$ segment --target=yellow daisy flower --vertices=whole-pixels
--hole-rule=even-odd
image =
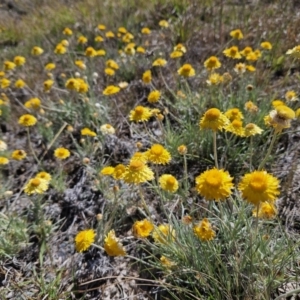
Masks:
[[[79,69],[84,70],[86,69],[86,65],[85,65],[84,61],[80,60],[76,60],[75,63],[75,64]]]
[[[115,70],[111,68],[105,68],[104,72],[105,72],[106,75],[110,76],[114,76],[115,74]]]
[[[264,43],[263,41],[260,45],[263,49],[267,50],[271,50],[272,48],[272,44],[270,42],[266,41]]]
[[[238,75],[241,75],[245,73],[246,71],[246,65],[243,63],[239,63],[235,65],[234,70]]]
[[[50,90],[52,87],[54,83],[54,81],[50,79],[45,81],[44,81],[43,85],[44,87],[44,91],[46,92],[50,91]]]
[[[104,40],[102,36],[96,36],[94,40],[96,41],[94,42],[103,42]]]
[[[273,219],[275,218],[277,214],[277,210],[275,204],[273,203],[264,202],[259,204],[258,215],[257,213],[257,209],[255,208],[252,212],[254,217],[257,217],[263,219],[269,219],[267,220]]]
[[[252,47],[248,46],[246,47],[241,51],[240,52],[241,55],[245,57],[251,53],[253,52],[253,51]]]
[[[161,95],[160,91],[156,90],[152,91],[151,91],[148,96],[147,99],[149,103],[154,103],[158,102],[161,96]]]
[[[147,156],[145,152],[135,152],[132,156],[130,160],[131,163],[133,161],[136,160],[140,161],[146,164],[148,161]]]
[[[152,115],[152,113],[150,109],[146,107],[141,106],[137,106],[135,109],[130,111],[129,117],[130,121],[140,122],[147,121],[149,120]]]
[[[219,109],[215,108],[210,108],[212,109],[207,110],[204,115],[201,119],[199,124],[201,129],[211,129],[214,131],[222,130],[225,126],[229,124],[229,120],[228,119]]]
[[[230,196],[233,185],[232,181],[233,179],[227,171],[217,169],[213,168],[204,172],[196,177],[196,191],[207,200],[214,200],[218,201],[223,200]]]
[[[70,155],[70,151],[68,149],[61,147],[59,148],[58,148],[54,151],[54,155],[57,159],[62,160],[63,160],[69,157]]]
[[[111,230],[107,235],[104,241],[104,248],[106,252],[109,256],[124,256],[126,255],[126,251],[122,244],[120,243],[118,238],[115,235],[115,231],[113,230]]]
[[[173,176],[169,174],[162,174],[164,175],[160,176],[159,181],[160,186],[162,189],[171,193],[175,193],[178,190],[179,186],[177,179]]]
[[[146,84],[147,84],[151,83],[152,77],[152,75],[151,70],[148,70],[144,72],[142,77],[142,81]]]
[[[88,250],[91,246],[94,243],[96,234],[94,230],[93,229],[90,229],[81,231],[76,235],[75,240],[75,248],[77,252],[82,252]]]
[[[137,52],[142,54],[146,53],[146,52],[145,48],[144,48],[140,46],[138,46],[136,50]]]
[[[258,112],[258,108],[252,101],[248,101],[244,104],[246,105],[244,106],[246,111],[248,111],[252,113],[256,113]]]
[[[24,159],[27,155],[25,151],[23,150],[14,150],[11,155],[12,159],[16,160],[20,160]]]
[[[5,61],[4,64],[4,71],[6,71],[13,70],[16,66],[17,65],[13,62],[9,61]]]
[[[103,92],[103,95],[112,95],[118,93],[120,91],[120,87],[112,85],[109,85],[111,86],[106,87]]]
[[[223,54],[227,57],[235,59],[240,59],[242,57],[241,54],[240,54],[237,46],[233,46],[229,48],[228,48],[223,51]]]
[[[77,38],[77,43],[80,44],[86,44],[88,40],[86,37],[81,35],[82,36],[79,36],[78,40]]]
[[[89,136],[94,137],[98,135],[93,131],[88,128],[83,128],[81,131],[81,135],[84,136]]]
[[[119,66],[114,60],[110,59],[106,61],[106,66],[115,70],[118,70],[119,68]]]
[[[56,65],[53,63],[49,63],[45,65],[45,69],[48,71],[50,71],[56,68]]]
[[[293,102],[299,100],[297,97],[297,95],[295,91],[291,90],[290,90],[286,92],[285,97],[286,100],[289,101]]]
[[[250,72],[254,72],[256,69],[254,66],[250,65],[246,65],[246,70]]]
[[[15,83],[15,87],[18,88],[23,88],[26,84],[22,79],[18,79]]]
[[[156,66],[163,67],[167,64],[167,61],[166,60],[162,58],[160,58],[156,59],[153,63],[152,66]]]
[[[148,35],[152,32],[151,31],[148,27],[144,27],[143,29],[142,27],[141,33],[147,35]]]
[[[54,52],[54,53],[59,54],[65,54],[67,52],[67,48],[61,43],[57,44],[55,49]]]
[[[109,31],[105,33],[105,36],[108,38],[114,38],[115,36],[115,34],[111,31]]]
[[[243,137],[245,136],[245,129],[243,128],[243,124],[241,120],[237,119],[234,119],[232,122],[227,125],[224,129],[228,132],[230,132],[238,136]]]
[[[10,86],[11,81],[10,80],[6,78],[2,78],[0,82],[1,88],[4,89]]]
[[[151,233],[153,231],[154,227],[153,223],[146,219],[140,221],[136,221],[133,225],[133,233],[136,238],[144,238],[148,237]]]
[[[237,30],[233,30],[230,32],[230,36],[235,39],[239,40],[243,39],[244,36],[243,35],[242,31],[239,29],[235,29]]]
[[[46,191],[48,190],[48,182],[45,180],[38,178],[33,178],[28,181],[24,188],[24,192],[29,195],[34,194],[42,194]]]
[[[125,165],[121,164],[119,164],[115,167],[114,168],[114,172],[113,170],[112,177],[116,180],[124,179],[123,178],[126,171],[126,169]]]
[[[269,201],[274,202],[277,196],[280,194],[279,189],[279,180],[275,177],[265,171],[253,171],[255,172],[248,173],[243,176],[238,186],[238,188],[241,192],[243,198],[247,201],[257,206],[262,202],[267,202]]]
[[[14,60],[14,62],[16,66],[20,66],[24,65],[26,61],[25,57],[21,56],[15,56],[13,62]]]
[[[102,31],[106,30],[106,26],[102,24],[99,24],[97,27],[98,29]]]
[[[34,177],[37,178],[42,179],[48,182],[50,182],[52,178],[51,174],[48,173],[44,171],[40,172]]]
[[[244,119],[244,117],[241,111],[237,108],[231,108],[233,109],[229,109],[224,113],[227,118],[231,121],[235,120],[235,119],[239,120]]]
[[[175,59],[183,56],[183,52],[179,51],[174,51],[170,54],[170,58]]]
[[[134,160],[135,161],[131,161],[124,174],[123,180],[127,183],[138,184],[151,180],[154,178],[154,174],[152,170],[144,163],[142,161]]]
[[[44,51],[43,49],[37,46],[36,46],[32,48],[31,53],[33,55],[37,56],[41,55]]]
[[[224,80],[223,76],[217,73],[211,73],[209,76],[208,80],[206,81],[208,85],[217,85],[223,82]]]
[[[110,166],[106,166],[108,167],[104,167],[101,171],[100,174],[106,176],[112,176],[113,172],[114,174],[114,170],[115,168]]]
[[[170,26],[169,25],[168,21],[164,20],[160,20],[162,21],[159,21],[159,26],[162,27],[166,28]]]
[[[70,28],[66,27],[65,29],[64,27],[63,34],[65,35],[69,35],[69,36],[73,34],[72,30]]]
[[[18,123],[23,126],[27,127],[34,126],[37,122],[37,120],[33,115],[27,114],[23,115],[19,118],[19,119]]]
[[[269,115],[264,118],[265,124],[268,126],[272,126],[275,130],[277,132],[281,132],[283,129],[288,128],[291,126],[290,121],[295,118],[295,112],[290,108],[284,105],[279,105],[275,107],[275,110],[272,110],[269,114]]]
[[[161,256],[160,260],[161,264],[168,268],[170,268],[176,265],[175,264],[175,263],[170,260],[166,257],[165,256]]]
[[[155,242],[158,243],[166,244],[167,243],[170,241],[174,241],[176,235],[175,231],[171,225],[167,224],[162,224],[155,228],[152,234],[153,237]]]
[[[30,99],[24,103],[24,106],[29,109],[31,109],[38,110],[41,106],[41,100],[37,98],[32,98]]]
[[[179,51],[183,53],[186,53],[186,47],[182,44],[181,43],[177,44],[174,48],[174,51]]]
[[[90,57],[95,57],[97,54],[97,52],[93,47],[89,46],[91,47],[87,47],[85,51],[85,56]]]
[[[212,56],[208,58],[204,63],[205,68],[210,71],[212,71],[213,70],[221,67],[221,64],[219,60],[216,56]]]
[[[261,134],[263,130],[259,127],[253,123],[250,123],[245,126],[245,135],[246,137],[253,136],[257,134]]]
[[[5,158],[7,157],[0,156],[0,165],[5,165],[9,163],[9,159]]]
[[[180,68],[178,69],[177,73],[182,76],[187,77],[191,77],[195,76],[195,70],[192,66],[191,64],[185,64]]]
[[[4,151],[7,150],[7,145],[4,141],[0,140],[0,151]]]
[[[164,164],[162,165],[168,164],[171,160],[171,156],[170,154],[162,145],[158,144],[154,144],[151,148],[147,150],[145,154],[147,158],[148,161],[154,164]]]
[[[207,218],[205,218],[195,226],[193,228],[194,233],[197,237],[203,241],[209,241],[214,239],[216,234]]]

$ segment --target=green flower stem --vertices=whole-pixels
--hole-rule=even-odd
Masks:
[[[40,165],[40,162],[36,155],[31,143],[29,128],[28,126],[27,129],[27,135],[28,139],[29,147],[32,153],[32,154],[38,165]]]
[[[213,142],[214,156],[215,166],[218,170],[219,167],[218,166],[217,149],[217,132],[215,131],[213,131]]]
[[[269,146],[269,147],[267,151],[267,153],[265,157],[260,164],[258,168],[258,170],[262,170],[265,165],[265,164],[269,157],[273,148],[273,146],[274,146],[277,135],[274,129],[273,135]]]
[[[141,199],[143,205],[145,210],[148,215],[150,219],[151,220],[152,220],[151,215],[151,214],[147,205],[145,201],[144,195],[143,192],[141,185],[138,186]]]
[[[252,165],[253,149],[253,136],[250,136],[250,146],[249,153],[250,151],[249,157],[250,155],[249,167],[251,173],[252,170]]]
[[[188,193],[188,176],[187,161],[186,154],[183,154],[184,166],[184,188],[185,194],[187,197]]]

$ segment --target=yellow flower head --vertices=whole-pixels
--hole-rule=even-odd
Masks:
[[[106,176],[112,176],[113,172],[114,174],[114,170],[115,168],[110,166],[106,166],[108,167],[104,167],[101,171],[100,174]]]
[[[193,66],[189,64],[185,64],[177,71],[179,75],[186,77],[190,77],[195,76],[195,71],[193,67],[191,67]]]
[[[160,58],[156,59],[153,63],[152,66],[156,66],[163,67],[167,64],[167,61],[166,60],[162,58]]]
[[[257,134],[261,134],[263,130],[259,127],[253,123],[250,123],[245,126],[245,135],[246,137],[253,136]]]
[[[280,194],[279,189],[279,180],[275,177],[269,174],[265,171],[255,171],[244,175],[239,184],[238,188],[241,192],[243,198],[247,201],[257,206],[262,202],[267,202],[269,201],[274,202],[277,196]]]
[[[258,111],[258,107],[251,101],[247,101],[245,104],[245,110],[250,112],[251,113],[257,113]]]
[[[263,41],[260,45],[263,49],[267,50],[271,50],[272,48],[272,44],[270,42],[266,41],[264,43]]]
[[[7,150],[7,145],[4,141],[0,140],[0,151],[4,151]]]
[[[93,131],[88,128],[83,128],[81,131],[81,135],[84,136],[88,136],[95,137],[97,134]]]
[[[134,161],[131,161],[124,174],[123,180],[127,183],[138,184],[151,180],[154,178],[154,174],[152,170],[144,163],[142,161],[136,160],[132,160]]]
[[[76,235],[75,240],[75,247],[77,252],[82,252],[88,250],[92,244],[93,242],[94,244],[96,234],[94,230],[93,229],[90,229],[81,231]]]
[[[264,202],[259,205],[258,213],[257,215],[257,211],[256,207],[252,212],[253,212],[253,216],[256,217],[263,219],[273,219],[275,218],[277,214],[277,210],[275,205],[274,203]]]
[[[26,84],[22,79],[18,79],[15,83],[15,87],[18,88],[23,88]]]
[[[253,52],[253,51],[252,47],[248,46],[246,47],[241,51],[240,52],[241,55],[245,57],[251,53]]]
[[[62,148],[58,148],[54,151],[54,155],[57,159],[62,160],[63,160],[69,157],[70,155],[70,151],[68,149],[61,147]]]
[[[268,126],[272,126],[275,130],[276,132],[280,132],[284,129],[290,127],[290,124],[291,120],[295,118],[295,112],[290,108],[284,105],[279,105],[275,107],[275,110],[272,110],[269,114],[269,115],[264,118],[265,124]]]
[[[243,137],[245,136],[245,129],[243,128],[243,124],[241,120],[237,119],[235,119],[225,127],[225,130],[234,134],[238,136]]]
[[[179,51],[183,53],[186,53],[186,47],[182,44],[181,43],[177,44],[174,48],[174,51]]]
[[[142,54],[146,53],[145,47],[144,49],[142,46],[138,46],[136,50],[137,52]]]
[[[164,256],[161,256],[160,260],[161,264],[165,266],[166,268],[170,268],[176,265],[175,264],[175,263],[171,261],[171,260]]]
[[[86,65],[85,65],[84,61],[80,60],[76,60],[75,63],[75,64],[79,69],[84,70],[86,69]]]
[[[233,46],[229,48],[228,48],[223,51],[223,54],[227,57],[235,59],[240,59],[242,57],[241,54],[240,54],[237,46]]]
[[[91,47],[87,47],[85,51],[85,56],[90,57],[95,57],[97,54],[97,52],[93,47],[89,46]]]
[[[244,119],[244,117],[241,111],[237,108],[231,108],[233,109],[229,109],[225,112],[225,116],[231,121],[236,120],[236,119],[239,120]]]
[[[160,20],[162,21],[159,21],[159,26],[162,27],[166,28],[170,26],[169,25],[168,21],[164,20]]]
[[[135,109],[130,111],[130,113],[129,117],[130,121],[140,122],[147,121],[149,120],[152,115],[152,113],[150,109],[146,107],[141,106],[137,106]]]
[[[44,81],[43,85],[44,87],[44,91],[47,92],[51,89],[54,83],[54,81],[50,79],[45,81]]]
[[[246,65],[243,63],[239,63],[235,65],[234,70],[238,75],[241,75],[246,72]]]
[[[118,164],[114,169],[114,170],[112,174],[112,175],[115,180],[119,180],[123,178],[126,171],[126,169],[125,165],[121,164]]]
[[[164,175],[160,176],[159,181],[160,186],[162,189],[171,193],[175,193],[178,189],[179,187],[177,179],[173,176],[169,174],[162,174]]]
[[[59,54],[65,54],[67,52],[67,48],[61,43],[57,44],[55,49],[54,52],[54,53]]]
[[[148,70],[144,72],[142,77],[142,81],[146,84],[147,84],[151,83],[152,77],[152,75],[151,70]]]
[[[16,66],[20,66],[24,65],[26,61],[25,57],[21,56],[15,56],[14,58],[14,62]]]
[[[23,160],[27,155],[25,151],[23,150],[16,150],[14,151],[13,151],[11,155],[12,159],[17,160]]]
[[[44,51],[43,49],[37,46],[36,46],[32,48],[31,53],[33,55],[37,56],[41,55]]]
[[[204,115],[201,119],[199,124],[201,129],[211,129],[214,131],[222,130],[225,126],[229,124],[229,120],[228,119],[219,109],[215,108],[210,108],[212,109],[207,110]]]
[[[135,160],[142,161],[140,162],[146,163],[148,162],[146,153],[144,152],[135,152],[131,158],[130,161],[131,162]]]
[[[280,105],[285,105],[285,103],[281,100],[277,99],[272,101],[272,105],[274,108]]]
[[[63,31],[64,36],[65,35],[69,35],[69,36],[73,34],[72,30],[70,28],[66,27]]]
[[[285,53],[288,55],[290,55],[296,58],[300,58],[300,45],[295,46],[294,48],[290,49]]]
[[[299,100],[297,97],[297,95],[295,91],[291,90],[287,91],[285,95],[285,99],[288,101],[292,101],[291,102]]]
[[[103,37],[102,37],[98,35],[99,36],[96,36],[94,40],[96,41],[94,42],[103,42],[104,41]]]
[[[100,50],[96,50],[96,56],[105,56],[106,55],[106,51],[102,49],[98,49]]]
[[[89,88],[89,87],[88,83],[83,80],[84,79],[79,78],[77,79],[78,85],[78,89],[76,90],[80,93],[84,93],[88,92]]]
[[[13,70],[16,66],[17,65],[13,62],[9,61],[5,61],[4,64],[4,70],[6,71]]]
[[[184,145],[180,145],[177,149],[177,150],[180,155],[184,155],[187,154],[187,147]]]
[[[253,52],[249,53],[246,57],[246,60],[251,61],[257,61],[259,57],[258,56],[255,52]]]
[[[153,163],[154,164],[162,164],[164,165],[169,163],[171,159],[171,155],[170,154],[162,145],[158,144],[154,144],[150,149],[146,151],[146,154],[145,154],[149,162]]]
[[[42,194],[46,191],[47,191],[49,183],[45,180],[38,178],[33,178],[28,181],[24,188],[24,192],[28,195],[35,194]]]
[[[79,89],[80,84],[77,78],[72,78],[68,79],[65,85],[66,88],[70,90],[73,90],[78,91]]]
[[[212,56],[208,58],[204,63],[205,68],[210,71],[212,71],[213,70],[221,67],[221,64],[219,60],[216,56]]]
[[[106,61],[106,66],[115,70],[118,70],[119,68],[119,66],[114,60],[110,59]]]
[[[170,54],[170,58],[175,59],[183,56],[183,52],[179,51],[174,51]]]
[[[23,126],[27,127],[34,126],[37,122],[37,120],[33,115],[27,114],[23,115],[19,118],[19,119],[18,123]]]
[[[118,30],[118,32],[122,34],[126,34],[127,33],[127,29],[124,27],[119,27]]]
[[[115,34],[111,31],[109,31],[105,33],[105,36],[108,38],[114,38],[115,36]]]
[[[254,66],[250,65],[246,65],[246,70],[250,72],[252,72],[256,71],[256,68]]]
[[[197,192],[207,200],[217,200],[215,201],[225,200],[231,194],[231,190],[233,187],[232,178],[228,172],[223,170],[219,170],[215,168],[204,172],[196,177],[196,188]]]
[[[106,30],[106,26],[102,24],[99,24],[97,27],[98,29],[102,31]]]
[[[44,171],[40,172],[34,177],[37,178],[42,179],[48,182],[50,182],[52,178],[51,174],[48,173]]]
[[[136,238],[144,238],[148,237],[151,233],[153,231],[154,227],[153,223],[146,219],[140,221],[136,221],[133,225],[133,233]]]
[[[5,165],[9,163],[9,159],[5,157],[1,156],[0,157],[0,165]]]
[[[126,255],[126,251],[122,244],[120,243],[118,238],[115,235],[115,231],[113,230],[111,230],[107,235],[105,238],[104,243],[104,248],[106,252],[109,256],[124,256]]]
[[[88,40],[86,37],[81,35],[82,36],[79,36],[78,40],[77,38],[77,43],[80,44],[86,44]]]
[[[104,72],[105,72],[106,75],[110,76],[114,76],[115,74],[115,70],[110,68],[105,68]]]
[[[217,73],[211,73],[209,76],[208,80],[206,81],[208,85],[217,85],[223,82],[224,80],[223,76]]]
[[[147,35],[151,33],[151,31],[148,27],[144,27],[143,29],[142,27],[141,33]]]
[[[171,241],[174,241],[176,235],[175,231],[171,225],[167,224],[162,224],[155,228],[152,235],[156,243],[159,243],[166,244]]]
[[[110,134],[115,134],[115,129],[112,125],[108,124],[103,124],[105,125],[100,126],[100,131],[103,132],[101,133],[105,135]]]
[[[239,29],[235,29],[237,30],[233,30],[230,32],[230,36],[235,39],[239,40],[243,39],[243,34],[241,30]]]
[[[149,103],[154,103],[158,102],[161,96],[161,95],[160,91],[156,90],[152,91],[151,91],[148,96],[147,99]]]
[[[205,218],[195,226],[193,228],[194,233],[197,237],[203,241],[209,241],[214,239],[216,234],[207,218]]]
[[[53,63],[49,63],[45,65],[45,69],[48,71],[50,71],[56,68],[56,65]]]
[[[112,85],[108,86],[104,89],[103,94],[104,95],[112,95],[118,93],[120,91],[120,87]]]
[[[36,98],[31,98],[31,99],[25,102],[24,106],[29,109],[39,110],[38,109],[40,108],[41,104],[41,103],[40,99]]]

